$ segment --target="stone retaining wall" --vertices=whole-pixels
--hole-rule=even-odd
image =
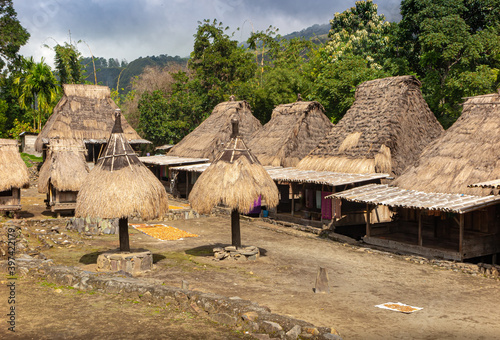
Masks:
[[[17,271],[21,274],[45,279],[50,282],[75,288],[83,291],[92,290],[108,293],[131,295],[147,302],[161,304],[174,303],[182,310],[192,312],[216,322],[253,334],[268,334],[271,338],[290,339],[318,339],[337,340],[341,338],[336,331],[325,327],[317,327],[307,322],[278,314],[272,313],[268,307],[261,306],[253,302],[235,297],[230,298],[219,295],[165,286],[161,281],[152,279],[143,279],[135,278],[125,272],[109,273],[94,273],[73,267],[57,266],[53,264],[52,260],[44,260],[34,259],[27,255],[21,255],[16,260]],[[6,267],[6,261],[2,261],[1,267]]]

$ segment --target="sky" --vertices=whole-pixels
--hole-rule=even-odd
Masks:
[[[140,57],[164,54],[172,56],[188,57],[193,48],[194,38],[199,21],[216,19],[231,29],[227,32],[235,32],[234,39],[244,42],[252,31],[263,31],[271,25],[278,28],[281,35],[299,31],[315,24],[327,24],[336,12],[342,12],[356,4],[353,0],[196,0],[13,0],[14,6],[21,25],[27,29],[31,36],[27,44],[21,48],[20,55],[33,56],[36,62],[44,57],[46,63],[53,66],[54,52],[44,45],[51,47],[68,42],[78,42],[77,47],[84,57],[98,57],[124,59],[129,62]],[[399,0],[375,0],[379,14],[384,14],[389,21],[399,21]]]

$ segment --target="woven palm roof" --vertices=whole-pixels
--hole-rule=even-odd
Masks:
[[[120,114],[118,110],[112,132],[104,152],[80,189],[77,200],[75,216],[82,217],[116,218],[140,217],[145,220],[161,217],[168,211],[168,198],[164,187],[151,171],[144,166],[128,142],[123,132],[120,122]]]
[[[0,191],[6,191],[15,188],[21,188],[29,184],[29,175],[27,167],[20,155],[17,140],[0,139]]]
[[[85,159],[85,147],[83,142],[74,140],[60,140],[52,139],[50,141],[46,160],[40,169],[38,183],[38,191],[41,193],[47,193],[49,188],[49,181],[58,191],[78,191],[85,180],[90,170],[89,169]]]
[[[500,178],[500,95],[496,93],[469,98],[464,104],[462,114],[452,126],[439,138],[425,148],[417,164],[406,170],[396,181],[397,186],[408,189],[448,193],[455,193],[475,195],[489,195],[492,188],[468,188],[471,184],[484,182]]]
[[[213,160],[218,153],[224,148],[226,143],[230,140],[231,130],[231,118],[234,114],[238,119],[240,123],[240,132],[243,138],[248,140],[254,132],[262,128],[262,126],[258,119],[253,116],[251,110],[250,105],[245,101],[229,101],[218,104],[213,110],[212,114],[190,133],[186,136],[168,152],[168,156],[173,156],[199,158],[206,158]]]
[[[273,111],[271,120],[253,135],[248,143],[248,146],[263,165],[280,166],[288,167],[292,166],[296,166],[298,162],[316,147],[319,143],[330,131],[333,125],[325,114],[322,105],[314,101],[298,101],[294,103],[278,105]]]
[[[64,94],[54,109],[53,113],[50,117],[40,133],[35,143],[35,147],[38,152],[42,152],[44,144],[48,143],[50,139],[74,139],[94,143],[105,143],[109,137],[109,133],[114,125],[114,112],[118,107],[111,98],[109,87],[105,86],[73,84],[63,84]],[[146,140],[142,139],[132,127],[123,119],[122,125],[126,139],[132,144],[139,143],[150,143]]]
[[[331,130],[327,137],[306,157],[298,164],[298,168],[314,170],[353,173],[371,173],[375,172],[390,173],[397,176],[407,167],[415,163],[424,147],[442,134],[443,129],[431,111],[422,96],[420,89],[421,83],[413,76],[399,76],[364,82],[356,88],[355,101],[345,115]]]
[[[238,131],[238,121],[235,115],[232,121],[232,133],[231,138],[224,149],[220,151],[208,168],[202,173],[196,182],[189,196],[189,200],[193,208],[200,213],[209,213],[213,207],[221,203],[230,208],[247,214],[252,208],[255,200],[261,195],[269,207],[275,207],[279,200],[279,192],[274,182],[255,156],[250,152]]]

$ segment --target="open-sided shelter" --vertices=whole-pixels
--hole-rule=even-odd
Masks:
[[[172,156],[196,158],[208,158],[211,162],[221,150],[225,148],[230,139],[231,133],[231,116],[236,116],[240,123],[240,132],[242,137],[248,140],[254,132],[262,128],[262,126],[258,119],[253,116],[250,106],[246,101],[237,101],[231,100],[231,101],[220,103],[213,110],[210,116],[172,148],[170,150],[167,155]]]
[[[117,109],[114,126],[106,147],[94,168],[93,168],[78,193],[75,217],[108,218],[119,218],[120,251],[130,251],[128,232],[128,217],[139,217],[146,220],[162,217],[168,212],[168,198],[164,187],[149,169],[143,165],[128,142],[121,126],[120,113]]]
[[[253,207],[255,202],[261,197],[269,207],[274,207],[278,204],[279,194],[276,185],[264,168],[246,146],[238,130],[238,119],[236,115],[231,119],[232,131],[231,138],[212,163],[200,176],[189,196],[189,200],[194,210],[200,213],[209,213],[213,207],[222,204],[231,209],[232,246],[241,247],[241,243],[239,219],[239,212],[248,213]]]
[[[79,189],[86,179],[89,172],[89,168],[85,159],[85,147],[82,141],[51,139],[48,145],[47,157],[40,170],[38,184],[38,191],[47,195],[46,201],[47,208],[59,215],[62,212],[71,212],[75,210],[76,206],[76,200]]]
[[[114,112],[118,107],[111,98],[109,87],[105,86],[73,84],[63,84],[64,94],[54,109],[53,113],[50,117],[40,133],[36,141],[35,146],[36,151],[43,153],[46,149],[50,139],[64,139],[79,140],[85,143],[87,150],[87,161],[95,163],[103,149],[109,137],[109,132],[113,128],[114,122]],[[133,128],[123,119],[122,126],[125,139],[132,145],[137,145],[151,142],[141,138]]]
[[[0,139],[0,211],[10,211],[15,212],[21,209],[21,188],[29,185],[29,173],[26,165],[19,154],[18,144],[16,140]]]
[[[319,144],[330,131],[333,125],[324,113],[324,109],[321,104],[315,101],[298,101],[294,103],[278,105],[273,111],[270,121],[254,134],[248,142],[248,146],[252,152],[259,160],[262,165],[267,166],[272,166],[293,167]]]
[[[423,98],[420,89],[421,83],[413,76],[398,76],[364,82],[357,87],[355,97],[355,102],[340,121],[333,127],[327,137],[307,156],[299,162],[298,167],[303,169],[352,173],[388,173],[396,176],[400,175],[405,168],[415,163],[424,147],[442,134],[443,129]]]
[[[500,197],[495,190],[500,173],[500,95],[496,93],[469,98],[464,104],[461,117],[439,138],[426,147],[417,163],[409,168],[398,178],[394,182],[392,187],[381,185],[355,189],[333,195],[344,199],[364,203],[369,207],[381,204],[389,206],[396,213],[394,222],[385,224],[367,225],[366,242],[402,250],[407,250],[426,255],[442,257],[459,260],[500,253]]]

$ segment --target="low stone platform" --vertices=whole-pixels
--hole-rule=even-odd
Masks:
[[[119,250],[108,251],[98,256],[97,261],[97,271],[119,271],[121,270],[133,274],[138,274],[153,269],[153,257],[151,251],[140,249],[134,249],[129,252],[123,252]]]
[[[234,260],[257,260],[260,256],[260,252],[258,247],[254,246],[250,246],[242,247],[238,248],[234,246],[228,246],[226,247],[218,247],[213,249],[215,260],[231,259]]]

